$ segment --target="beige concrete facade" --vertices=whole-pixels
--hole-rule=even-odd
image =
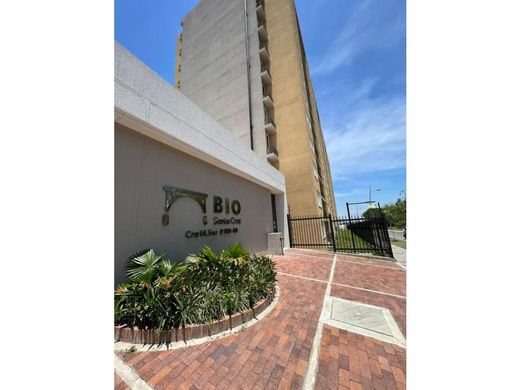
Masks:
[[[219,20],[232,13],[237,17],[244,9],[244,2],[233,0],[226,3],[226,12],[219,19],[201,11],[213,4],[210,0],[203,0],[185,17],[183,34],[189,36],[178,40],[176,71],[176,83],[179,89],[244,142],[249,142],[247,131],[250,125],[248,115],[234,116],[232,123],[226,118],[220,118],[219,95],[213,89],[214,85],[222,84],[219,78],[226,77],[226,70],[233,68],[233,77],[238,80],[247,79],[247,66],[234,67],[236,61],[245,62],[245,52],[249,51],[251,62],[249,69],[249,97],[255,136],[255,152],[266,157],[271,164],[285,175],[289,210],[292,215],[337,214],[328,158],[297,16],[293,0],[246,0],[248,13],[248,47],[243,43],[239,57],[244,59],[234,61],[229,59],[219,62],[221,76],[211,69],[210,57],[203,59],[197,54],[209,50],[208,43],[193,36],[208,37],[203,33],[197,34],[196,30],[207,31],[210,25],[213,39],[219,42],[219,33],[227,39],[234,35],[244,43],[246,23],[233,22],[232,30]],[[241,103],[246,103],[247,85],[240,84],[240,88],[235,91],[226,88],[229,102],[234,102],[229,96],[235,94],[238,109],[245,110]],[[265,137],[265,143],[258,143],[259,126]],[[211,62],[226,57],[226,53],[219,53]],[[186,56],[191,50],[196,52],[187,63]],[[228,50],[228,54],[237,49],[236,45]]]
[[[123,283],[128,257],[146,248],[154,248],[158,254],[164,251],[171,260],[182,260],[190,253],[197,253],[205,244],[218,251],[237,241],[253,252],[266,251],[271,234],[276,230],[287,238],[285,183],[283,174],[269,164],[264,157],[257,155],[207,113],[202,110],[174,87],[165,81],[124,48],[116,43],[114,76],[115,212],[115,283]],[[214,207],[218,198],[224,207]],[[197,192],[198,200],[188,193]]]

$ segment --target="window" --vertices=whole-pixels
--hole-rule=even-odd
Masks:
[[[321,194],[319,190],[316,190],[317,196],[317,204],[319,208],[322,208],[323,207],[322,202]]]

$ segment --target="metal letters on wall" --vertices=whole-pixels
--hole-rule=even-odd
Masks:
[[[166,185],[164,185],[163,189],[166,195],[164,210],[167,214],[170,209],[173,203],[178,199],[184,197],[188,197],[194,200],[199,204],[201,208],[203,213],[206,213],[206,202],[208,195],[206,194],[189,190]],[[169,215],[164,213],[162,221],[163,225],[168,225],[169,221]]]
[[[184,235],[187,238],[209,237],[219,235],[237,234],[242,220],[238,217],[241,211],[241,205],[239,201],[216,195],[213,195],[213,211],[214,215],[211,221],[213,228],[204,228],[196,230],[187,230]],[[202,225],[207,225],[209,221],[207,214],[206,216],[207,209],[206,205],[208,196],[207,194],[171,186],[165,184],[163,188],[166,198],[165,197],[164,213],[162,217],[162,225],[169,225],[169,217],[168,213],[174,202],[178,199],[185,197],[191,198],[199,204],[203,213],[202,220]],[[229,214],[234,216],[228,217]]]

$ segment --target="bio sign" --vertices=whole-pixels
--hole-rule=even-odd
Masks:
[[[193,191],[176,187],[166,185],[162,187],[166,196],[164,210],[165,212],[162,217],[162,224],[166,226],[170,220],[169,212],[174,202],[179,199],[185,197],[192,199],[200,206],[202,213],[202,223],[205,227],[210,222],[214,228],[205,228],[197,230],[187,230],[184,236],[188,239],[202,237],[207,237],[220,235],[237,234],[241,223],[239,216],[241,211],[241,205],[239,201],[234,199],[213,195],[212,202],[213,217],[209,222],[207,214],[207,206],[208,194]]]

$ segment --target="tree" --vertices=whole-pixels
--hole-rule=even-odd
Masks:
[[[406,199],[402,199],[398,198],[395,204],[390,204],[384,205],[381,209],[390,227],[401,229],[406,227]],[[363,218],[371,218],[380,217],[379,210],[380,209],[372,207],[367,209],[363,214]]]
[[[385,205],[382,209],[387,219],[390,226],[401,229],[406,227],[406,199],[402,199],[398,198],[395,204],[391,204]]]
[[[371,207],[373,208],[369,208],[362,214],[364,218],[377,218],[381,216],[379,210],[379,208],[375,207]]]

